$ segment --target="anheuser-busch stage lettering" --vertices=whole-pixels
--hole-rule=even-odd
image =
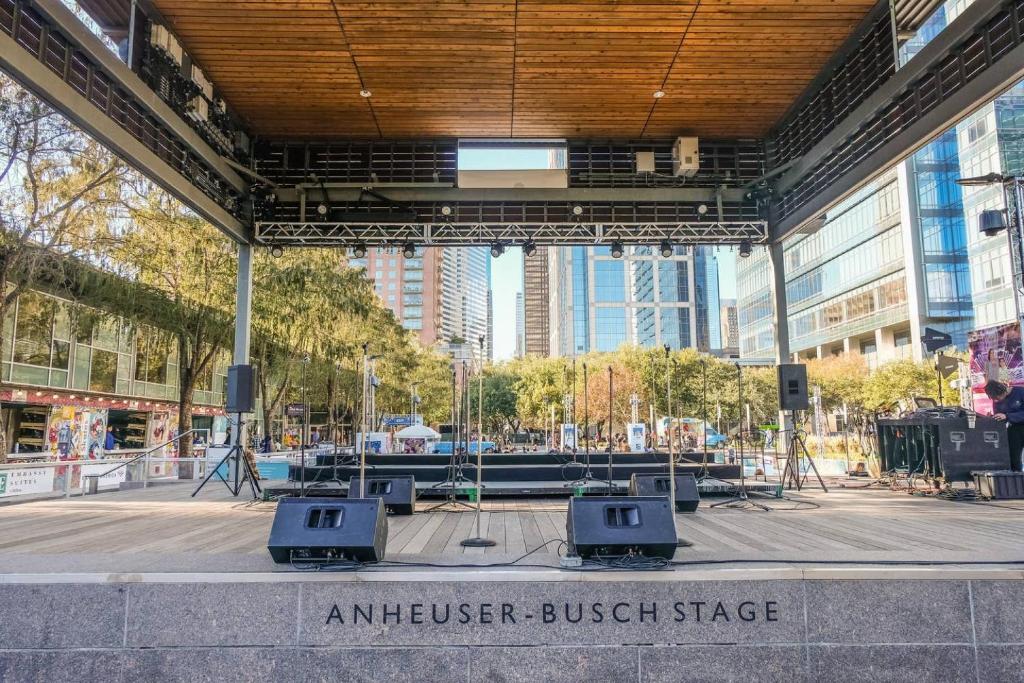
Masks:
[[[679,600],[675,601],[601,602],[544,602],[528,605],[503,602],[423,603],[371,603],[333,604],[326,617],[326,625],[391,625],[502,624],[537,623],[545,624],[562,623],[658,623],[662,622],[689,623],[735,623],[774,622],[779,620],[779,610],[777,601],[738,601]]]

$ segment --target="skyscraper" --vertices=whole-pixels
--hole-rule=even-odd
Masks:
[[[549,291],[549,248],[538,248],[533,256],[524,256],[523,275],[523,312],[525,345],[523,353],[547,357],[550,352],[550,325],[549,318],[550,312]]]
[[[676,247],[671,257],[662,257],[650,246],[629,246],[621,259],[611,256],[610,247],[571,246],[551,249],[549,259],[549,289],[550,350],[552,355],[570,356],[595,351],[613,351],[623,344],[633,344],[649,348],[667,344],[673,348],[695,347],[719,339],[717,264],[703,249]],[[710,314],[705,309],[709,299],[714,299],[716,310]],[[712,320],[715,327],[714,332],[706,328]],[[695,281],[699,270],[700,284]]]
[[[731,357],[739,354],[739,333],[737,303],[735,299],[720,299],[721,321],[721,333],[723,345],[722,355],[726,357]]]
[[[515,357],[519,358],[524,356],[526,352],[525,327],[524,293],[517,292],[515,296]]]
[[[385,305],[392,310],[406,329],[416,332],[424,345],[461,340],[472,345],[475,353],[479,353],[478,337],[485,337],[485,357],[492,346],[489,319],[489,299],[490,295],[489,264],[490,254],[486,248],[425,248],[419,247],[414,258],[406,259],[394,249],[370,249],[365,259],[350,259],[349,266],[366,268],[367,277],[374,282],[375,291]]]

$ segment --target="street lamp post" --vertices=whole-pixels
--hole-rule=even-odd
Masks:
[[[982,187],[996,185],[1002,186],[1005,210],[985,210],[979,215],[980,230],[988,236],[993,236],[1006,229],[1010,259],[1012,284],[1016,320],[1020,325],[1022,309],[1022,295],[1024,268],[1024,177],[992,173],[983,176],[963,178],[956,181],[959,185],[969,187]],[[1013,221],[1009,220],[1011,202],[1013,206]]]

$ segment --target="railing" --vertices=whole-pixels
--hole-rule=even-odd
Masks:
[[[191,429],[178,435],[173,438],[158,445],[150,448],[130,459],[119,463],[109,470],[97,475],[86,475],[99,479],[107,477],[122,468],[126,468],[136,463],[141,460],[144,461],[142,485],[144,489],[148,484],[148,478],[150,454],[163,449],[188,435],[201,433],[205,434],[205,442],[209,441],[209,429]],[[183,459],[174,458],[174,462],[182,462]],[[87,490],[83,487],[83,496]],[[194,460],[190,458],[185,460]]]
[[[205,476],[206,458],[160,458],[151,456],[141,460],[132,457],[134,464],[128,467],[129,459],[73,460],[0,464],[0,503],[50,497],[68,497],[85,493],[88,479],[95,479],[97,490],[108,490],[120,488],[121,483],[177,479],[181,465],[188,464],[194,468],[193,476]]]

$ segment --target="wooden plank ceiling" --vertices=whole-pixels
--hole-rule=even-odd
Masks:
[[[470,136],[503,137],[662,137],[683,134],[726,138],[763,135],[781,116],[875,2],[871,0],[574,0],[570,2],[470,0],[394,0],[387,2],[332,0],[153,0],[191,53],[254,132],[273,138],[332,138]],[[359,96],[363,88],[372,92],[370,99]]]

